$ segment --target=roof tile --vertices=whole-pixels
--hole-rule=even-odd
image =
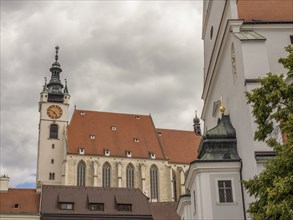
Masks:
[[[18,214],[38,214],[39,210],[40,194],[37,194],[36,190],[34,189],[27,189],[11,188],[6,192],[0,192],[0,213],[2,214],[6,213],[13,214],[11,213]],[[16,203],[18,206],[18,208],[15,207]]]
[[[246,21],[251,21],[255,20],[264,21],[270,22],[268,21],[293,21],[293,1],[291,0],[257,0],[252,1],[244,0],[238,0],[238,15],[239,19],[243,19]]]

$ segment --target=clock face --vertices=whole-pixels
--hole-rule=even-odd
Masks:
[[[61,117],[62,115],[62,108],[60,106],[56,105],[52,105],[48,107],[47,111],[47,115],[52,119],[57,119]]]

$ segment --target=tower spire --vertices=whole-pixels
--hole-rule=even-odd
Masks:
[[[55,61],[50,69],[51,74],[51,78],[47,86],[49,95],[48,97],[48,101],[55,102],[63,102],[64,92],[63,94],[63,89],[64,87],[60,79],[60,74],[62,71],[61,66],[58,61],[59,55],[58,57],[59,48],[58,44],[55,48]]]
[[[59,48],[58,44],[55,48],[56,50],[55,60],[57,63],[58,59],[58,52]]]
[[[197,110],[195,110],[195,118],[193,120],[194,131],[197,136],[200,136],[201,135],[200,120],[197,115]]]

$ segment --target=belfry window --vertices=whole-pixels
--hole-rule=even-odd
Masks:
[[[103,173],[102,186],[105,187],[110,187],[110,180],[111,168],[109,163],[107,161],[103,166]]]
[[[85,186],[85,179],[86,165],[84,161],[80,161],[78,164],[77,169],[77,186]]]
[[[154,202],[158,201],[158,168],[154,165],[152,165],[150,169],[150,181],[151,197],[151,201],[155,201]]]
[[[134,166],[132,164],[128,164],[127,168],[126,169],[126,184],[127,188],[133,188],[134,186]]]
[[[55,173],[49,173],[49,180],[55,180]]]
[[[52,138],[57,139],[58,137],[58,125],[56,124],[51,124],[50,127],[50,131],[49,138]]]

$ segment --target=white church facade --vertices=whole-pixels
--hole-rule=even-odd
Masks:
[[[153,202],[166,202],[177,201],[180,195],[185,194],[185,178],[189,167],[189,163],[195,159],[201,137],[200,122],[198,118],[194,118],[194,131],[188,131],[165,129],[157,129],[154,125],[151,115],[129,114],[92,111],[75,109],[69,123],[68,118],[68,110],[70,102],[70,96],[68,91],[67,82],[63,85],[60,79],[61,66],[58,60],[58,47],[56,47],[56,54],[55,61],[50,69],[51,77],[48,83],[46,79],[40,96],[39,109],[40,114],[37,174],[37,188],[40,189],[44,185],[89,186],[100,187],[139,188]]]
[[[287,56],[284,47],[293,43],[293,8],[292,1],[270,0],[266,1],[224,0],[220,1],[211,0],[203,2],[203,20],[202,37],[204,41],[204,86],[202,96],[204,105],[201,118],[204,122],[204,132],[197,159],[191,163],[185,184],[190,193],[180,197],[177,208],[177,213],[184,219],[250,219],[246,211],[252,199],[240,184],[242,179],[248,179],[259,173],[264,167],[264,162],[269,158],[274,156],[274,152],[263,143],[254,140],[254,132],[257,127],[251,114],[252,109],[247,103],[245,94],[258,86],[257,78],[265,76],[267,72],[280,73],[285,71],[278,62],[278,58]]]

